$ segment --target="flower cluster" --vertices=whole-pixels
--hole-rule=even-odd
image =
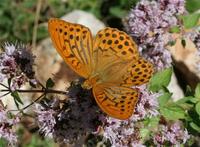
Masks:
[[[122,121],[109,117],[107,117],[105,121],[104,132],[103,136],[111,141],[112,145],[117,147],[120,146],[141,146],[142,144],[140,134],[140,127],[137,126],[137,121],[141,120],[147,117],[151,118],[150,117],[159,115],[158,108],[158,104],[157,97],[161,94],[155,94],[148,92],[145,85],[144,85],[137,87],[140,91],[141,92],[140,97],[136,106],[135,111],[132,117],[131,116],[128,120]]]
[[[141,145],[141,141],[140,143],[141,137],[139,131],[140,130],[139,128],[135,126],[135,124],[132,120],[124,121],[123,121],[109,117],[108,117],[103,128],[104,129],[104,133],[103,136],[110,141],[113,147],[118,147],[122,146],[126,147],[131,146],[137,146]]]
[[[195,45],[196,45],[198,51],[197,58],[199,59],[200,57],[200,31],[199,31],[196,36],[194,40]],[[196,65],[199,72],[200,72],[200,60],[198,60],[197,61]]]
[[[54,112],[54,110],[50,108],[51,109],[48,109],[39,104],[36,104],[36,113],[38,114],[37,118],[39,127],[40,127],[40,132],[44,132],[45,134],[45,136],[52,137],[52,133],[55,125],[56,123],[55,116],[57,115],[56,112],[55,110]]]
[[[134,9],[132,9],[128,17],[125,25],[126,29],[131,36],[133,36],[138,43],[141,54],[149,60],[156,65],[157,70],[163,69],[163,68],[171,66],[171,62],[172,62],[170,53],[169,52],[165,47],[172,39],[172,38],[168,32],[171,27],[178,25],[179,21],[178,23],[177,15],[182,14],[185,12],[184,4],[184,0],[159,0],[155,1],[141,0]]]
[[[33,70],[34,57],[27,47],[23,45],[17,45],[6,43],[5,44],[3,47],[4,51],[0,54],[0,82],[3,82],[5,78],[10,79],[11,79],[11,83],[10,87],[13,91],[14,90],[21,87],[24,83],[30,80],[34,79],[34,75],[35,73]]]
[[[100,112],[98,112],[99,108],[94,103],[93,98],[90,99],[91,95],[87,92],[82,89],[80,85],[74,85],[68,88],[69,92],[67,95],[71,97],[67,100],[63,101],[56,98],[50,101],[44,101],[39,104],[36,105],[36,111],[38,123],[41,132],[42,132],[47,136],[52,137],[55,141],[60,142],[70,143],[74,143],[86,134],[96,132],[99,125],[100,125],[99,116]]]
[[[19,123],[20,119],[19,121],[19,117],[15,116],[16,117],[11,118],[12,115],[8,112],[5,110],[4,109],[2,105],[0,105],[0,138],[4,138],[6,140],[11,144],[15,144],[17,141],[17,136],[15,132],[14,127],[15,126]]]
[[[185,129],[184,131],[181,127],[181,126],[180,122],[176,122],[172,124],[167,126],[165,125],[160,125],[160,129],[158,133],[156,133],[153,139],[154,144],[158,146],[161,146],[167,143],[169,143],[171,145],[176,145],[185,144],[186,142],[190,137],[188,134],[187,130]]]
[[[145,118],[146,117],[150,117],[155,116],[159,114],[158,110],[159,106],[157,98],[161,95],[159,93],[155,93],[149,92],[146,86],[147,85],[143,85],[138,87],[137,87],[140,91],[140,97],[136,106],[134,114],[131,118],[133,120],[137,121]]]
[[[185,33],[184,36],[185,38],[189,38],[195,45],[197,49],[197,55],[196,53],[197,57],[197,61],[196,66],[199,72],[200,72],[200,59],[199,61],[200,55],[200,27],[198,28],[197,28],[193,30],[190,32]]]

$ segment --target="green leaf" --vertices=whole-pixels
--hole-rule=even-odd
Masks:
[[[15,91],[11,93],[11,95],[14,99],[15,100],[19,103],[23,105],[23,103],[20,97],[19,96],[19,95],[17,91]]]
[[[170,40],[167,44],[167,45],[172,46],[174,46],[176,44],[176,40]]]
[[[195,109],[199,116],[200,116],[200,102],[199,102],[195,105]]]
[[[186,43],[185,39],[182,39],[181,42],[182,45],[185,49]]]
[[[49,78],[46,83],[46,88],[52,88],[55,84],[51,78]]]
[[[172,94],[173,93],[165,93],[159,97],[158,96],[158,100],[160,107],[165,106],[170,98],[171,98]]]
[[[189,96],[193,95],[193,92],[190,86],[188,85],[187,84],[186,89],[185,96]]]
[[[0,138],[0,147],[4,147],[8,146],[8,145],[7,141],[3,138]]]
[[[116,6],[117,7],[111,7],[110,10],[109,10],[112,15],[119,18],[122,18],[127,15],[127,11],[122,9],[121,8]]]
[[[169,32],[172,33],[179,33],[180,31],[180,27],[178,26],[172,26],[174,27],[170,28]]]
[[[193,98],[189,100],[191,102],[195,104],[200,101],[199,100],[198,98]]]
[[[186,7],[187,11],[190,11],[188,12],[192,13],[200,9],[200,1],[198,0],[186,0]]]
[[[146,119],[148,120],[145,120],[144,124],[149,128],[154,128],[158,125],[160,118],[156,116],[157,117],[153,117]]]
[[[185,97],[184,97],[180,99],[177,101],[176,102],[177,104],[184,103],[185,103],[192,100],[193,99],[195,98],[192,96],[187,96]]]
[[[145,128],[141,128],[140,131],[140,136],[142,139],[143,140],[148,136],[150,135],[150,130]]]
[[[181,16],[180,17],[182,20],[185,28],[188,29],[189,29],[197,25],[198,22],[200,17],[200,13],[194,13],[192,14]]]
[[[172,105],[174,106],[162,107],[161,106],[160,112],[165,118],[169,120],[174,120],[183,119],[186,117],[185,114],[184,108],[183,110],[181,107],[177,106]]]
[[[163,71],[158,72],[150,79],[149,86],[149,90],[155,92],[160,90],[161,89],[163,88],[161,87],[167,87],[171,79],[172,73],[172,68],[166,68],[168,69],[164,69]]]
[[[8,81],[8,86],[10,87],[12,79],[13,78],[9,78]]]
[[[29,142],[25,144],[24,143],[22,147],[55,147],[55,145],[53,141],[54,140],[51,140],[47,138],[42,139],[41,137],[35,134],[33,134],[31,138],[30,142]]]
[[[199,132],[200,132],[200,127],[196,124],[193,122],[192,121],[189,125],[195,130]]]
[[[200,83],[198,83],[195,89],[195,96],[197,99],[198,97],[200,101]]]

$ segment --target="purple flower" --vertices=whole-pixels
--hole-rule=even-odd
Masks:
[[[159,107],[157,99],[160,95],[159,93],[154,93],[148,92],[146,85],[141,85],[143,86],[138,87],[140,91],[141,92],[140,97],[136,106],[135,111],[133,115],[130,119],[136,121],[143,119],[146,117],[150,117],[154,116],[159,115],[158,108]]]
[[[4,138],[6,140],[11,144],[13,144],[17,143],[17,137],[16,133],[14,129],[14,125],[15,127],[19,122],[20,121],[18,116],[16,116],[12,118],[11,118],[9,113],[5,110],[4,111],[2,104],[0,107],[0,138]]]
[[[199,28],[192,30],[193,31],[184,34],[185,39],[186,38],[189,38],[195,45],[197,49],[196,59],[197,57],[196,66],[198,71],[200,72],[200,28]]]
[[[4,52],[0,53],[0,82],[3,82],[6,78],[8,79],[12,79],[11,84],[11,88],[13,91],[18,88],[19,88],[28,81],[34,79],[35,72],[33,71],[34,57],[27,47],[24,45],[17,45],[6,43],[5,43],[3,47]]]
[[[96,105],[91,97],[90,93],[82,89],[80,85],[72,85],[68,90],[68,95],[69,99],[64,101],[62,101],[57,98],[47,101],[42,102],[39,104],[37,104],[36,111],[38,123],[41,132],[42,132],[47,136],[51,137],[56,141],[58,142],[73,143],[75,142],[85,135],[91,133],[98,134],[98,129],[101,124],[100,120],[99,122],[99,117],[101,113],[99,110],[98,106]]]
[[[167,143],[168,141],[170,144],[171,145],[176,145],[185,144],[186,142],[190,137],[188,134],[187,130],[182,128],[182,127],[180,122],[176,122],[170,125],[160,125],[160,131],[157,133],[156,134],[153,139],[155,145],[160,146],[161,146]]]
[[[171,36],[168,32],[170,28],[179,24],[177,17],[177,15],[182,14],[185,12],[184,4],[184,0],[159,0],[155,1],[141,0],[134,9],[132,9],[127,18],[126,24],[125,25],[126,29],[131,36],[136,40],[139,46],[139,50],[140,52],[143,56],[154,64],[157,70],[158,70],[171,66],[171,64],[172,60],[169,52],[165,47],[170,40]]]
[[[109,117],[107,117],[107,119],[103,128],[104,130],[103,136],[111,142],[112,146],[113,147],[118,147],[125,146],[123,147],[133,146],[141,144],[141,137],[139,132],[139,128],[135,127],[135,125],[133,121],[131,120],[126,120],[124,121]]]
[[[38,104],[36,104],[36,107],[37,119],[40,130],[40,132],[44,132],[45,134],[45,136],[52,137],[52,132],[53,134],[54,127],[56,123],[55,117],[56,115],[56,111],[52,110],[54,109],[49,109],[45,110],[45,109],[42,105]]]

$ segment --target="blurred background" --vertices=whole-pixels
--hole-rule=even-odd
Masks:
[[[108,26],[123,29],[122,20],[129,12],[130,8],[134,7],[138,0],[90,0],[84,1],[86,0],[0,0],[0,42],[9,41],[14,41],[19,40],[26,43],[31,42],[33,37],[34,24],[38,23],[37,35],[36,40],[39,41],[44,38],[48,36],[47,29],[47,22],[49,18],[54,17],[58,18],[63,16],[75,10],[82,10],[92,14],[103,22]],[[198,9],[198,5],[193,5],[193,1],[196,4],[196,0],[186,0],[186,7],[189,12],[195,11]],[[37,13],[37,9],[39,16],[36,17]]]
[[[32,41],[34,24],[37,18],[38,20],[37,39],[35,40],[39,41],[44,38],[48,36],[47,29],[47,22],[49,18],[54,17],[58,18],[63,16],[69,13],[74,10],[82,10],[92,14],[96,17],[102,21],[107,25],[112,27],[116,27],[122,29],[122,22],[121,18],[126,16],[130,8],[136,4],[137,0],[86,0],[88,1],[82,0],[37,0],[39,1],[33,0],[1,0],[0,3],[0,42],[7,41],[14,41],[19,40],[27,43]],[[37,9],[39,11],[39,15],[36,19]]]

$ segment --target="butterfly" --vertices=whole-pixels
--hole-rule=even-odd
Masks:
[[[151,77],[153,73],[153,65],[141,57],[139,55],[138,48],[135,42],[126,33],[115,28],[106,27],[106,28],[99,31],[94,39],[93,39],[90,29],[82,25],[68,22],[55,18],[51,18],[48,22],[48,29],[53,43],[58,52],[64,60],[77,74],[86,79],[82,85],[82,87],[88,89],[92,89],[93,94],[98,105],[105,113],[112,117],[122,120],[128,119],[133,113],[140,93],[137,88],[130,88],[133,86],[138,86],[148,82]]]

